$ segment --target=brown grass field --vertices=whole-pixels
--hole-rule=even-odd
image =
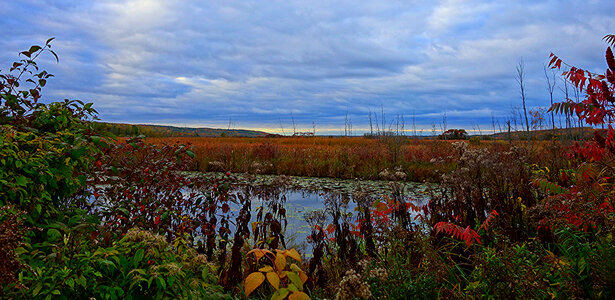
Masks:
[[[400,171],[405,173],[405,179],[411,181],[438,181],[441,173],[454,166],[437,166],[430,161],[435,158],[445,157],[452,154],[453,148],[451,144],[456,141],[426,140],[415,140],[403,137],[394,137],[377,139],[358,137],[295,137],[273,138],[250,138],[228,137],[218,138],[196,137],[167,137],[165,138],[147,138],[146,142],[156,144],[180,143],[191,146],[196,156],[194,169],[204,171],[224,171],[282,175],[340,178],[379,179],[386,179],[387,173],[392,174]],[[533,142],[529,152],[535,161],[545,160],[549,152],[550,142]],[[498,140],[473,143],[471,147],[488,147],[505,152],[510,146],[507,141]],[[513,141],[513,145],[527,147],[525,142]]]

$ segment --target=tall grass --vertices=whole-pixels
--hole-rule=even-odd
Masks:
[[[453,155],[452,141],[428,140],[416,140],[400,137],[392,137],[380,139],[371,139],[359,137],[325,137],[245,138],[231,137],[217,138],[195,137],[178,137],[174,138],[147,138],[146,143],[163,144],[179,143],[191,145],[196,156],[194,170],[205,171],[226,171],[259,174],[324,177],[350,179],[354,178],[375,180],[387,178],[386,174],[392,174],[403,171],[405,180],[436,182],[440,180],[440,176],[454,167],[455,161],[444,164],[434,164],[432,160]],[[531,161],[544,163],[549,162],[554,166],[562,163],[554,160],[559,150],[552,148],[550,142],[536,142],[530,147]],[[508,151],[511,145],[504,141],[491,141],[472,145],[473,148],[488,148],[495,151]],[[512,146],[527,146],[521,142],[513,142]]]
[[[146,142],[156,144],[166,144],[178,142],[191,145],[196,156],[195,169],[203,171],[225,171],[285,175],[340,178],[381,179],[381,171],[387,170],[392,172],[399,171],[405,172],[409,181],[435,181],[438,176],[438,168],[429,161],[433,158],[449,154],[452,149],[449,143],[440,141],[418,141],[406,139],[391,142],[374,139],[341,137],[337,138],[322,137],[304,138],[231,138],[148,138]]]

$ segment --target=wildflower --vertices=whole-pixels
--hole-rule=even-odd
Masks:
[[[376,279],[380,281],[384,281],[387,279],[388,275],[388,273],[386,269],[380,268],[375,269],[371,270],[369,276]]]
[[[368,285],[362,279],[354,270],[349,270],[343,278],[338,287],[335,297],[336,300],[342,300],[359,298],[362,299],[369,299],[372,295]]]

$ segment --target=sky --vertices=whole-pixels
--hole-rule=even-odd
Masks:
[[[472,1],[456,0],[434,1],[290,1],[175,1],[171,0],[77,1],[0,0],[0,69],[7,70],[20,52],[53,36],[52,48],[61,57],[58,64],[50,54],[41,58],[38,65],[55,75],[43,90],[44,101],[78,99],[93,103],[103,121],[142,124],[160,124],[181,126],[256,129],[289,134],[295,121],[296,132],[316,129],[317,134],[341,134],[346,123],[352,123],[354,135],[370,131],[368,114],[376,112],[379,124],[384,113],[387,129],[401,120],[406,129],[427,132],[449,128],[490,131],[493,119],[503,125],[521,106],[519,87],[515,79],[515,67],[522,60],[525,67],[527,109],[550,106],[543,66],[552,51],[569,64],[602,73],[605,69],[603,36],[615,32],[615,1]],[[556,87],[554,100],[563,100],[563,93]]]

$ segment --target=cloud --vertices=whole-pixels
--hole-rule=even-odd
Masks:
[[[44,58],[41,65],[57,76],[48,85],[45,95],[50,99],[79,98],[94,102],[103,120],[142,123],[207,125],[225,127],[230,117],[240,127],[280,129],[280,125],[290,127],[291,114],[300,127],[311,128],[313,121],[319,127],[333,129],[342,127],[347,113],[356,128],[367,128],[368,114],[382,108],[390,120],[398,115],[414,116],[417,126],[430,129],[432,123],[440,123],[445,111],[450,127],[488,126],[492,114],[503,121],[510,116],[511,107],[520,106],[513,68],[522,56],[526,64],[528,103],[531,107],[548,105],[548,98],[541,68],[552,51],[572,64],[601,72],[604,66],[602,37],[615,27],[615,3],[608,1],[578,2],[574,1],[516,2],[467,0],[425,1],[257,1],[211,1],[201,2],[145,0],[78,2],[31,0],[23,1],[1,1],[3,9],[0,13],[0,25],[7,34],[0,42],[0,58],[5,69],[22,49],[55,35],[54,49],[60,54],[61,64],[54,64],[51,58]]]

